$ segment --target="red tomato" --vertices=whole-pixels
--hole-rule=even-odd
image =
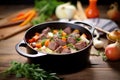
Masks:
[[[114,61],[115,60],[119,60],[120,58],[120,45],[117,44],[119,43],[115,43],[108,45],[105,49],[105,54],[108,59]]]

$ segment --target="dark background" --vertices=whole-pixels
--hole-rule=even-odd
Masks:
[[[11,5],[15,4],[16,6],[17,4],[26,4],[26,5],[29,5],[29,4],[34,4],[34,0],[0,0],[0,5],[10,4]],[[98,0],[98,2],[97,3],[98,5],[110,5],[111,3],[115,2],[115,1],[119,3],[120,6],[120,0]],[[77,2],[77,0],[61,0],[61,1],[67,2],[70,1],[74,4]],[[88,4],[89,3],[89,0],[80,0],[82,4]],[[52,1],[52,0],[51,0]],[[60,0],[59,0],[60,1]]]

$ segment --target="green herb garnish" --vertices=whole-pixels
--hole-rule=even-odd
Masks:
[[[69,47],[73,49],[75,49],[75,46],[74,45],[70,43],[71,44],[66,45]]]
[[[12,75],[10,74],[15,75],[16,75],[17,79],[18,78],[24,77],[30,80],[62,80],[55,74],[57,73],[50,73],[42,69],[41,69],[39,64],[32,64],[24,63],[16,62],[12,62],[10,67],[4,72],[2,72],[6,75]]]

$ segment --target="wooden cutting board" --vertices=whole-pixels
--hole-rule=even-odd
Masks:
[[[19,24],[23,21],[15,22],[17,23],[12,23],[11,24],[10,19],[14,17],[19,13],[22,12],[26,12],[32,8],[28,8],[23,10],[22,10],[15,13],[16,14],[11,14],[11,15],[1,20],[0,21],[0,40],[6,39],[14,35],[27,29],[33,25],[31,24],[30,23],[24,26],[20,27]]]

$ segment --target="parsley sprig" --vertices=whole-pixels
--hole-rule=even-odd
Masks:
[[[54,0],[50,1],[52,0],[35,0],[35,4],[34,7],[37,11],[38,12],[38,16],[32,20],[32,24],[34,25],[44,22],[54,14],[55,14],[55,10],[57,6],[63,3],[62,1]]]
[[[39,64],[35,64],[23,63],[13,61],[11,64],[11,66],[4,72],[3,72],[6,76],[9,75],[16,75],[17,78],[21,78],[22,77],[32,80],[61,80],[61,78],[60,78],[55,74],[57,73],[50,73],[46,71],[43,69],[41,69]]]

